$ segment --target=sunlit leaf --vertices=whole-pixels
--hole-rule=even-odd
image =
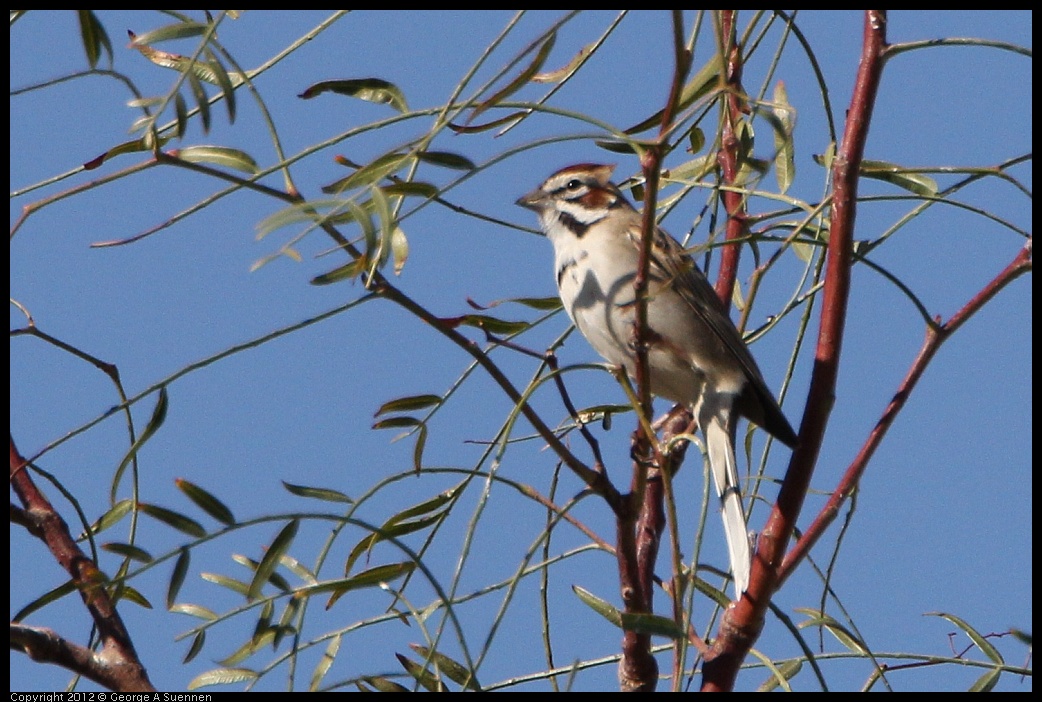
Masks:
[[[363,571],[353,576],[336,580],[329,581],[305,588],[303,592],[310,594],[333,592],[326,606],[327,611],[343,595],[353,590],[378,586],[382,584],[404,576],[414,570],[416,564],[409,562],[402,562],[394,564],[379,566]]]
[[[208,582],[214,583],[241,595],[246,595],[249,589],[249,585],[242,581],[230,577],[215,573],[207,572],[200,573],[200,578]]]
[[[418,654],[434,663],[446,677],[470,690],[480,692],[481,688],[476,679],[473,670],[441,653],[432,650],[427,647],[416,644],[409,644],[411,648]]]
[[[200,605],[188,603],[176,603],[169,607],[169,612],[184,614],[198,618],[207,621],[213,621],[218,619],[218,615],[210,609]]]
[[[132,48],[138,48],[165,41],[195,37],[203,35],[208,29],[209,24],[190,21],[183,21],[164,26],[144,33],[140,35],[132,35]]]
[[[772,111],[779,126],[774,129],[775,152],[774,169],[780,193],[785,193],[791,185],[795,177],[794,132],[794,111],[788,101],[786,90],[783,82],[779,80],[774,89]]]
[[[309,686],[309,691],[313,692],[318,691],[322,681],[335,660],[339,650],[342,638],[341,633],[332,638],[326,648],[325,652],[313,671]]]
[[[352,189],[372,184],[395,172],[403,167],[407,158],[406,153],[392,152],[384,155],[364,166],[348,176],[322,188],[322,192],[329,194],[341,193]]]
[[[226,147],[200,145],[187,147],[176,151],[173,155],[185,161],[195,163],[209,163],[235,169],[251,175],[258,173],[260,169],[252,157],[240,150]]]
[[[90,526],[90,533],[97,534],[109,528],[120,521],[130,510],[132,506],[132,500],[126,499],[116,503],[98,519],[95,523]],[[86,538],[86,534],[80,534],[77,540],[82,540]]]
[[[329,80],[314,84],[305,89],[298,97],[305,99],[310,99],[324,92],[331,92],[344,95],[371,102],[387,104],[399,112],[407,112],[408,108],[404,94],[397,86],[387,81],[376,78],[365,78],[363,79]]]
[[[407,238],[403,230],[399,227],[395,226],[391,234],[391,249],[394,263],[393,268],[394,274],[399,276],[408,258],[409,252],[409,247]]]
[[[611,623],[618,627],[622,628],[622,614],[618,608],[606,601],[594,595],[590,592],[579,586],[573,584],[572,588],[579,598],[584,603]]]
[[[102,49],[108,54],[110,66],[113,60],[113,54],[111,42],[104,27],[91,10],[77,10],[80,28],[81,38],[90,68],[96,68]]]
[[[187,689],[192,690],[211,685],[228,684],[253,680],[259,677],[257,673],[251,670],[243,668],[218,668],[203,673],[197,676],[188,684]]]
[[[942,612],[931,612],[926,615],[940,617],[954,624],[964,631],[974,644],[992,661],[997,664],[1004,664],[1004,660],[1000,652],[979,632],[958,616]]]
[[[531,77],[531,82],[544,83],[557,83],[562,81],[574,72],[586,59],[591,53],[595,45],[589,44],[582,47],[579,51],[567,64],[556,70],[548,72],[539,73]]]

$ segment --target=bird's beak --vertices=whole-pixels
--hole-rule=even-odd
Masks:
[[[543,192],[538,189],[527,194],[516,200],[516,204],[522,207],[533,210],[539,211],[545,201],[545,196]]]

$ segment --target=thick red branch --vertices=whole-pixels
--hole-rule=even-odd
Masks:
[[[886,13],[880,9],[865,12],[862,53],[844,133],[834,164],[834,188],[820,328],[808,398],[799,434],[800,444],[793,454],[775,506],[759,539],[753,563],[750,586],[744,596],[728,608],[721,623],[720,631],[703,667],[703,691],[732,690],[739,667],[759,633],[768,603],[779,582],[782,559],[804,501],[833,403],[850,286],[850,271],[857,198],[858,174],[881,76],[886,39]]]
[[[10,484],[25,509],[23,514],[32,524],[28,531],[42,539],[54,557],[74,582],[98,630],[102,645],[101,650],[88,656],[82,647],[66,642],[52,632],[21,627],[18,648],[34,659],[58,663],[115,691],[155,691],[137,654],[130,637],[105,587],[105,579],[96,566],[77,546],[64,520],[57,512],[43,493],[38,490],[12,437],[10,441]],[[12,625],[12,645],[16,644],[15,629]]]

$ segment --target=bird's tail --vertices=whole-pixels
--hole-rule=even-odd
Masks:
[[[700,422],[705,436],[710,467],[721,504],[725,532],[736,589],[736,598],[740,598],[748,586],[751,572],[751,553],[739,483],[739,478],[733,444],[733,437],[729,410],[714,412]]]

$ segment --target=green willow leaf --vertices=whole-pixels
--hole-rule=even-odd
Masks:
[[[473,670],[443,654],[418,644],[408,644],[418,655],[433,662],[443,674],[451,680],[472,691],[481,692],[481,687],[477,681]]]
[[[183,665],[192,661],[202,650],[204,646],[206,638],[206,630],[200,630],[193,638],[193,640],[188,650],[182,660]]]
[[[187,690],[193,690],[212,685],[230,684],[254,680],[258,678],[259,674],[251,670],[243,668],[218,668],[203,673],[195,677],[187,686]]]
[[[194,520],[173,510],[147,503],[139,503],[140,511],[190,536],[198,538],[205,537],[207,533],[204,527]]]
[[[442,397],[434,394],[425,394],[404,397],[389,401],[385,403],[374,413],[374,418],[384,414],[421,409],[439,405],[442,401]]]
[[[355,501],[343,493],[333,489],[312,487],[293,484],[283,481],[282,482],[283,487],[292,494],[303,497],[341,503],[351,504]]]
[[[298,97],[305,99],[310,99],[325,92],[331,92],[348,96],[366,101],[390,105],[394,109],[401,113],[408,112],[408,107],[403,92],[395,85],[387,81],[376,78],[332,80],[319,82],[308,87]]]
[[[166,601],[167,608],[170,609],[174,606],[181,587],[187,574],[190,562],[190,551],[186,548],[182,548],[175,563],[167,590]]]
[[[141,563],[150,563],[155,559],[146,550],[132,544],[115,542],[107,543],[101,545],[102,549]]]
[[[165,421],[168,409],[168,394],[164,385],[159,391],[158,399],[149,422],[138,439],[132,445],[122,460],[115,472],[110,490],[110,501],[115,502],[120,482],[124,471],[135,457],[142,446],[155,434]]]
[[[240,150],[226,147],[202,145],[188,147],[175,151],[172,155],[190,163],[208,163],[230,168],[253,175],[260,171],[258,164],[250,155]]]
[[[199,507],[212,517],[221,522],[230,526],[236,523],[234,515],[226,505],[209,492],[191,482],[178,477],[175,481],[175,485]]]
[[[432,151],[425,151],[421,152],[417,152],[416,156],[420,161],[455,170],[471,171],[475,169],[476,165],[469,159],[461,155],[452,152]]]
[[[476,119],[478,115],[501,102],[527,84],[541,69],[554,45],[556,38],[556,32],[549,35],[543,42],[532,61],[513,79],[509,83],[486,100],[476,106],[468,119],[468,123]]]
[[[259,563],[247,593],[247,598],[252,600],[260,596],[261,589],[268,581],[278,564],[281,557],[288,549],[296,535],[299,527],[299,520],[293,519],[277,535]]]
[[[80,28],[81,38],[90,68],[96,68],[103,49],[108,54],[110,66],[113,60],[113,54],[111,42],[104,27],[91,10],[77,10]]]

